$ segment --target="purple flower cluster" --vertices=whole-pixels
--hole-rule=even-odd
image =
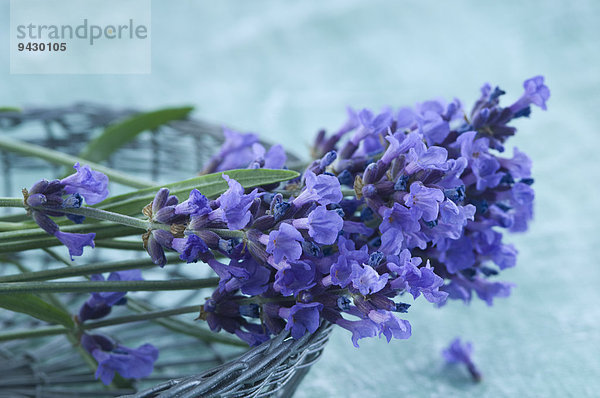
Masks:
[[[29,191],[23,190],[24,202],[36,223],[49,234],[54,236],[67,247],[72,260],[74,256],[79,256],[83,254],[83,247],[88,246],[94,247],[95,233],[79,234],[60,231],[59,227],[49,216],[59,217],[64,216],[78,224],[83,222],[84,217],[65,213],[60,210],[71,208],[80,208],[85,198],[86,203],[92,205],[100,202],[108,196],[108,177],[100,172],[91,170],[89,166],[76,163],[74,166],[76,173],[61,180],[48,181],[44,179],[34,184]]]
[[[540,75],[524,82],[525,94],[509,107],[501,107],[499,100],[504,91],[485,85],[471,112],[465,112],[458,100],[448,103],[428,101],[411,108],[387,108],[378,113],[366,109],[358,112],[350,110],[347,122],[331,136],[321,130],[312,149],[314,159],[301,176],[275,191],[266,186],[246,193],[240,184],[224,174],[230,189],[213,201],[194,190],[182,204],[162,188],[144,213],[165,228],[152,230],[145,237],[147,250],[157,264],[165,265],[164,249],[177,251],[186,262],[205,261],[220,277],[219,287],[205,303],[201,315],[213,331],[226,330],[254,346],[287,328],[295,339],[315,331],[323,318],[350,331],[355,346],[360,338],[384,335],[387,340],[409,338],[412,326],[396,314],[407,312],[410,305],[402,301],[407,294],[441,306],[449,299],[471,300],[474,294],[491,305],[495,298],[508,296],[513,285],[490,279],[500,271],[516,264],[517,251],[513,245],[503,243],[503,230],[524,232],[533,216],[533,195],[530,159],[515,147],[512,158],[502,156],[506,139],[517,131],[510,123],[513,119],[529,115],[531,103],[545,109],[549,91]],[[255,135],[226,131],[226,142],[207,167],[207,172],[239,167],[284,167],[285,157],[277,146],[266,152],[258,143]]]
[[[274,145],[267,150],[260,143],[257,135],[250,133],[242,134],[224,127],[224,131],[225,140],[218,153],[215,154],[204,168],[202,172],[204,174],[227,170],[249,168],[253,169],[257,168],[278,169],[282,168],[286,162],[287,158],[284,148],[280,144]]]
[[[95,377],[107,385],[111,383],[117,372],[123,377],[137,379],[145,377],[152,373],[154,363],[158,357],[158,351],[152,344],[145,344],[135,349],[131,349],[116,342],[108,336],[100,334],[91,334],[84,332],[81,336],[80,341],[83,348],[91,354],[98,363]],[[93,319],[99,319],[108,315],[114,305],[124,305],[126,301],[126,292],[105,292],[103,293],[92,293],[90,298],[83,304],[76,319],[80,323]],[[137,270],[110,272],[108,281],[125,281],[142,280],[141,272]],[[102,275],[96,274],[90,278],[95,281],[105,281]]]

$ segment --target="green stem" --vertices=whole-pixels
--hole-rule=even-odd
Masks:
[[[41,328],[37,328],[33,330],[28,329],[26,330],[20,330],[9,332],[4,333],[0,333],[0,341],[4,341],[21,339],[25,339],[37,337],[50,336],[54,335],[67,334],[70,330],[62,326],[51,326],[49,327]]]
[[[107,248],[124,250],[141,251],[145,250],[141,241],[120,240],[114,239],[104,239],[102,240],[95,240],[96,247],[102,247]]]
[[[83,207],[79,208],[70,208],[60,209],[60,211],[69,214],[80,215],[98,220],[108,221],[123,225],[141,229],[144,230],[148,230],[151,226],[149,221],[117,213],[90,207]],[[168,226],[164,226],[158,225],[162,228],[168,228]],[[39,209],[43,211],[43,208]],[[157,225],[152,227],[158,227]]]
[[[30,228],[30,226],[22,223],[8,222],[1,222],[0,220],[0,231],[12,231],[26,229]]]
[[[121,172],[84,159],[30,143],[28,143],[5,136],[0,135],[0,148],[23,155],[37,157],[52,163],[71,167],[77,162],[88,165],[93,169],[107,175],[111,181],[135,188],[144,188],[153,187],[157,185],[154,181],[146,181],[138,177],[131,176]]]
[[[142,259],[127,260],[121,261],[91,264],[80,266],[70,266],[59,268],[38,271],[21,274],[8,275],[0,276],[0,283],[14,282],[45,281],[76,276],[83,276],[95,274],[140,268],[155,267],[155,265],[150,258],[140,258]],[[167,259],[169,263],[176,262],[179,258],[175,255],[168,255]]]
[[[158,291],[189,290],[213,287],[218,286],[219,278],[207,278],[205,279],[183,279],[163,281],[106,281],[98,282],[94,281],[72,282],[16,282],[4,283],[0,285],[0,294],[25,293],[42,293],[55,292],[59,293],[74,292],[117,292],[140,291]]]
[[[246,235],[244,231],[233,230],[223,229],[211,228],[207,228],[207,230],[211,231],[217,234],[223,238],[246,238]]]
[[[152,224],[148,221],[133,217],[92,207],[82,207],[78,208],[62,208],[58,210],[62,213],[79,215],[98,220],[109,221],[115,223],[140,229],[147,230],[151,227],[154,229],[167,229],[168,231],[169,226],[161,224]],[[26,207],[21,198],[12,198],[0,197],[0,207]],[[47,210],[43,207],[33,208],[42,211]]]
[[[0,207],[22,207],[20,208],[26,207],[24,203],[23,198],[18,198],[0,197]]]
[[[195,305],[166,310],[160,310],[117,317],[105,320],[86,323],[82,325],[82,329],[92,329],[128,323],[150,320],[183,314],[195,313],[199,313],[200,309],[200,305]]]

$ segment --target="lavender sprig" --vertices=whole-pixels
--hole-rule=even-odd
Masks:
[[[214,331],[224,329],[255,345],[287,328],[295,338],[314,331],[321,317],[351,331],[355,346],[360,338],[378,335],[405,340],[412,333],[409,322],[398,318],[393,312],[406,312],[409,305],[395,300],[408,293],[416,299],[420,296],[441,307],[450,298],[469,302],[474,294],[491,305],[495,297],[507,297],[513,285],[488,278],[516,264],[516,247],[502,242],[502,229],[524,232],[534,213],[530,158],[516,148],[512,158],[501,157],[506,139],[517,131],[509,122],[530,113],[530,104],[544,108],[550,93],[541,76],[525,81],[525,94],[510,107],[499,106],[503,90],[485,85],[472,111],[467,116],[457,100],[447,104],[433,100],[395,111],[388,107],[378,114],[369,110],[349,111],[349,120],[332,137],[320,131],[312,151],[316,158],[299,179],[286,183],[283,193],[271,192],[267,186],[246,194],[238,183],[226,176],[230,189],[212,202],[196,191],[181,205],[162,189],[147,209],[152,221],[166,224],[171,231],[153,230],[147,236],[147,250],[158,265],[164,265],[164,250],[177,250],[187,262],[204,261],[219,275],[221,282],[200,313]],[[226,143],[205,170],[225,170],[228,166],[253,168],[262,163],[256,160],[256,136],[226,131]],[[346,187],[354,189],[350,196]],[[248,299],[254,306],[249,310]]]

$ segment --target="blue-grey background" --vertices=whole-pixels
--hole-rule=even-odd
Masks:
[[[321,361],[312,370],[296,396],[367,397],[587,397],[598,396],[600,385],[600,265],[597,258],[600,236],[598,208],[600,169],[600,2],[593,0],[566,2],[555,0],[531,1],[322,1],[152,1],[152,73],[148,75],[26,75],[8,75],[8,0],[0,2],[1,16],[0,105],[61,104],[84,100],[148,108],[182,104],[195,104],[197,117],[229,124],[281,142],[297,154],[306,155],[306,145],[319,127],[335,128],[344,120],[345,106],[364,107],[399,106],[434,97],[460,98],[468,105],[477,97],[480,85],[487,81],[508,91],[507,103],[520,96],[522,79],[543,73],[552,92],[547,113],[535,108],[531,120],[519,120],[520,133],[511,142],[533,157],[537,199],[535,223],[527,234],[510,237],[520,250],[518,267],[504,272],[501,279],[517,283],[511,298],[498,300],[491,309],[478,302],[468,306],[455,302],[440,310],[419,299],[407,316],[413,326],[413,337],[406,341],[363,340],[360,349],[354,349],[347,332],[337,329]],[[484,373],[484,383],[470,384],[465,371],[444,366],[438,351],[458,334],[475,344],[474,358]]]

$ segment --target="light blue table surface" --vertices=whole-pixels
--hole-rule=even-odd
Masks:
[[[313,1],[291,2],[263,1],[152,1],[152,75],[109,75],[42,76],[8,74],[8,0],[0,1],[2,20],[0,28],[0,105],[63,104],[84,100],[146,108],[189,103],[197,106],[196,117],[222,122],[280,141],[302,156],[318,127],[336,128],[344,119],[346,106],[378,108],[387,104],[397,107],[433,97],[460,98],[471,105],[484,81],[499,85],[508,92],[507,102],[520,96],[522,79],[543,73],[553,93],[545,113],[536,108],[531,119],[519,121],[520,133],[511,142],[533,158],[536,194],[536,219],[529,233],[510,237],[520,250],[518,266],[503,273],[502,279],[518,284],[511,297],[490,308],[479,302],[467,306],[454,302],[440,310],[418,299],[406,317],[413,325],[413,337],[408,341],[363,340],[360,349],[354,349],[345,330],[336,330],[322,360],[315,365],[296,396],[301,397],[600,397],[600,233],[597,201],[600,190],[600,1],[571,1]],[[438,352],[457,334],[475,343],[475,360],[484,373],[484,383],[472,385],[463,369],[446,368]]]

